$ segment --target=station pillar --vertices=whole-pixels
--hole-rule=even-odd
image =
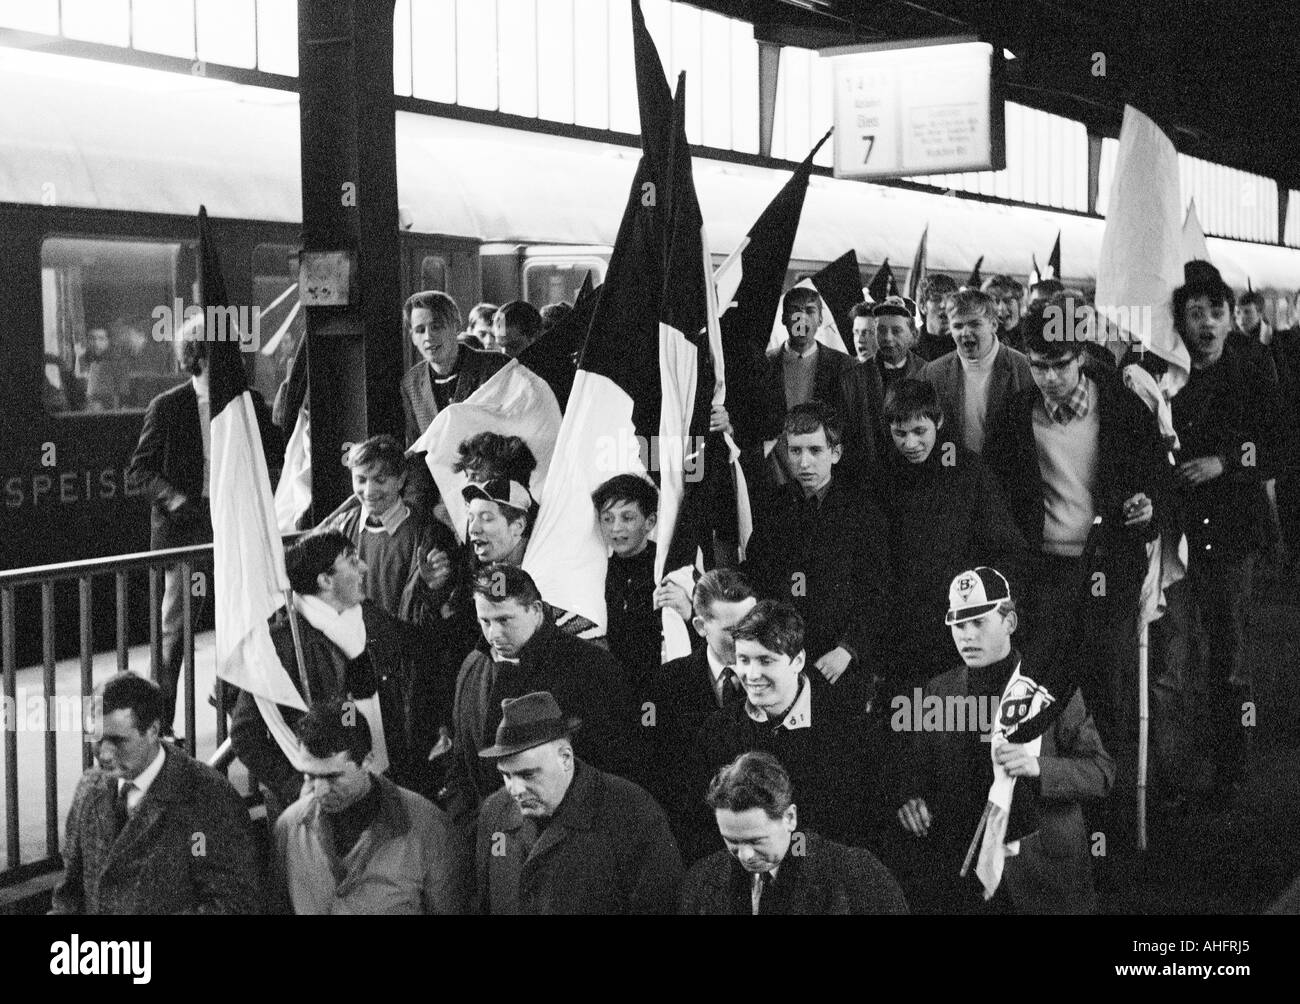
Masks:
[[[403,423],[400,393],[403,359],[393,83],[394,0],[298,0],[303,254],[299,293],[304,306],[308,355],[313,522],[332,512],[351,492],[350,475],[340,464],[342,444],[387,431],[402,441]]]

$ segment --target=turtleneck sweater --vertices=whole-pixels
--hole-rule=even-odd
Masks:
[[[958,358],[962,368],[964,381],[963,412],[964,445],[973,452],[981,454],[985,436],[985,428],[988,406],[988,389],[994,362],[1001,344],[994,338],[986,354],[975,360],[970,360],[958,350]]]

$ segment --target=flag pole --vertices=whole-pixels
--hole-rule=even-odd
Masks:
[[[283,592],[288,612],[294,646],[299,678],[305,702],[310,709],[312,701],[301,641],[300,630],[296,609],[293,603],[292,588],[285,588]],[[261,442],[260,431],[250,428],[247,401],[239,402],[238,412],[241,420],[244,424],[248,442],[256,444]],[[264,493],[260,489],[254,493],[259,511],[260,524],[264,529],[279,525],[272,521],[265,507]],[[248,394],[247,389],[241,396]]]
[[[963,878],[967,875],[971,864],[992,811],[994,804],[991,800],[987,802],[972,839],[962,865],[959,876]]]
[[[1146,825],[1149,727],[1149,694],[1148,689],[1149,667],[1149,623],[1143,622],[1140,628],[1138,647],[1138,693],[1139,723],[1137,761],[1136,807],[1137,833],[1137,850],[1146,851],[1148,846]]]

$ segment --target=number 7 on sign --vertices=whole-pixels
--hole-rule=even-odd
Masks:
[[[863,134],[862,139],[866,144],[866,148],[863,159],[863,164],[866,164],[869,160],[874,144],[874,134]]]

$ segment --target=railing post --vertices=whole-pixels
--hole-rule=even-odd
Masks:
[[[80,695],[84,707],[87,700],[93,692],[93,664],[92,607],[92,581],[89,575],[79,577],[79,610],[80,666],[81,672]],[[82,728],[82,756],[83,770],[91,767],[94,760],[94,752],[88,735],[85,731],[86,723],[83,715]]]
[[[118,571],[115,577],[116,623],[116,637],[118,672],[123,674],[129,670],[128,627],[128,616],[127,571]]]
[[[52,857],[58,853],[57,725],[56,677],[54,581],[47,581],[42,584],[41,596],[42,603],[43,698],[45,702],[44,725],[45,729],[44,744],[46,838],[46,855]]]
[[[3,650],[3,686],[6,708],[3,745],[6,800],[6,867],[11,870],[20,865],[19,832],[19,807],[16,723],[8,721],[8,713],[11,708],[16,713],[16,632],[14,597],[13,588],[6,588],[0,594],[0,634]]]
[[[196,742],[197,738],[195,688],[195,652],[193,626],[193,609],[192,586],[193,564],[187,560],[181,564],[181,576],[183,612],[183,646],[184,685],[186,694],[184,720],[185,734],[190,756],[197,756]],[[165,723],[168,728],[173,727],[173,722]]]
[[[162,661],[161,617],[162,585],[163,570],[152,564],[149,568],[150,640],[150,667],[148,678],[157,683]]]

